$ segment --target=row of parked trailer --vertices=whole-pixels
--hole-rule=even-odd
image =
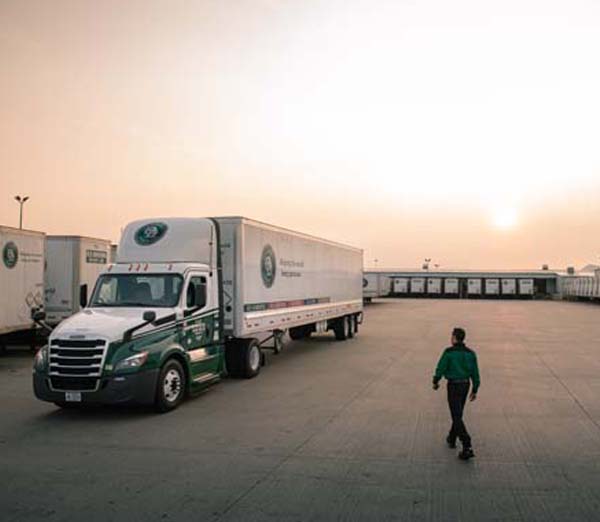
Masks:
[[[45,309],[48,324],[54,325],[80,310],[80,292],[82,287],[92,288],[99,274],[104,270],[114,254],[110,241],[101,239],[76,236],[59,236],[47,235],[43,233],[0,226],[0,247],[2,251],[2,261],[0,266],[0,345],[11,340],[11,335],[31,329],[32,325],[32,310]]]
[[[379,297],[393,296],[398,297],[433,297],[478,298],[482,297],[495,298],[531,298],[535,296],[537,291],[535,278],[531,277],[502,277],[496,276],[484,277],[455,276],[433,275],[396,276],[384,273],[368,272],[363,275],[363,296],[366,301]]]

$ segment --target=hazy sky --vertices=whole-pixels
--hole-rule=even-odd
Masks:
[[[117,240],[122,226],[130,220],[147,216],[243,215],[364,247],[366,265],[411,267],[430,256],[443,267],[498,268],[580,265],[600,260],[600,1],[506,0],[500,1],[268,0],[160,1],[94,0],[0,0],[0,224],[18,223],[17,193],[32,196],[25,210],[25,226],[51,233],[92,235]]]

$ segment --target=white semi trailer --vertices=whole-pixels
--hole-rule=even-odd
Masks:
[[[425,288],[426,282],[425,278],[419,277],[413,277],[410,281],[410,294],[421,295],[425,293]]]
[[[392,290],[392,282],[391,277],[381,273],[375,272],[364,272],[363,277],[363,298],[365,302],[371,302],[373,298],[384,297],[389,295]]]
[[[489,278],[485,280],[485,296],[498,296],[500,293],[500,280],[496,278]]]
[[[46,314],[46,322],[51,325],[55,325],[80,310],[80,293],[82,285],[92,290],[98,277],[106,268],[109,261],[111,248],[110,241],[101,239],[78,236],[63,236],[49,235],[46,240],[45,308]]]
[[[393,293],[397,295],[403,295],[408,294],[409,290],[409,279],[405,277],[399,277],[393,279]]]
[[[40,399],[66,407],[72,404],[133,402],[154,404],[158,412],[176,408],[186,394],[199,391],[224,376],[252,378],[260,372],[263,348],[280,351],[284,332],[296,339],[332,330],[338,340],[346,340],[356,335],[362,312],[362,250],[239,217],[219,218],[174,218],[143,220],[130,223],[125,229],[118,249],[116,262],[102,273],[84,310],[61,322],[50,334],[48,346],[40,350],[35,358],[33,379],[35,395]]]
[[[518,284],[519,295],[524,296],[533,296],[535,292],[534,285],[534,280],[529,278],[525,279],[519,279]]]
[[[478,278],[470,278],[468,279],[467,288],[467,294],[470,296],[476,296],[481,295],[482,291],[482,279]]]
[[[501,291],[503,296],[511,297],[516,295],[516,279],[512,278],[502,278],[501,281]]]
[[[0,225],[0,250],[2,257],[0,264],[0,336],[29,329],[33,327],[31,316],[32,310],[42,307],[44,303],[44,249],[45,233],[17,229]],[[0,338],[0,345],[4,344],[3,338]]]
[[[444,281],[444,294],[451,296],[459,296],[459,278],[446,278]]]
[[[440,295],[442,291],[442,279],[440,278],[428,278],[427,281],[427,293],[431,295]]]

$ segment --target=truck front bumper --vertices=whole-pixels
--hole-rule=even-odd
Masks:
[[[156,396],[156,386],[159,370],[155,369],[133,374],[115,376],[100,378],[94,391],[81,390],[81,404],[121,404],[125,403],[138,404],[153,404]],[[35,372],[33,376],[34,395],[41,400],[51,402],[66,402],[66,392],[78,391],[76,386],[69,386],[67,378],[61,378],[60,382],[43,373]],[[66,388],[76,388],[71,390]]]

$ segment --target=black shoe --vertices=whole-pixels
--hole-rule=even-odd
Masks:
[[[472,448],[463,448],[463,450],[458,454],[459,459],[467,461],[475,456],[473,451]]]
[[[456,441],[449,437],[447,437],[446,440],[446,442],[449,448],[454,449],[456,448]]]

